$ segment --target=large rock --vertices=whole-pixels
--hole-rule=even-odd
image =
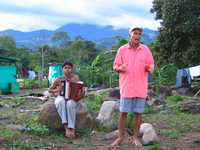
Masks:
[[[140,127],[140,133],[142,136],[142,143],[145,145],[154,143],[158,141],[158,137],[153,126],[151,124],[147,123],[142,123]]]
[[[159,93],[164,97],[173,95],[172,94],[172,88],[168,86],[162,86],[159,88]]]
[[[119,110],[119,106],[117,101],[104,101],[102,105],[99,113],[96,119],[99,123],[105,127],[109,127],[113,126],[116,122],[116,118],[118,115]]]
[[[61,123],[61,120],[55,106],[54,101],[49,101],[42,105],[39,117],[41,123],[42,123],[46,125],[51,128],[56,129],[62,129],[63,127]],[[77,129],[86,128],[93,128],[94,124],[94,122],[90,114],[88,113],[86,105],[85,106],[82,102],[78,102],[80,103],[77,103],[76,114],[76,127]]]
[[[188,101],[184,101],[181,106],[181,110],[184,111],[194,113],[200,113],[200,102],[197,100],[186,100]]]
[[[158,95],[152,90],[149,90],[148,92],[148,96],[147,103],[149,106],[154,105],[161,105],[163,102],[162,98]]]
[[[113,88],[109,93],[109,97],[116,98],[116,99],[120,99],[120,91],[118,87],[117,88]]]

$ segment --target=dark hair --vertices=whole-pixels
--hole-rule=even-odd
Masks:
[[[73,64],[71,62],[67,61],[65,61],[62,66],[62,68],[67,65],[72,67],[73,69]]]

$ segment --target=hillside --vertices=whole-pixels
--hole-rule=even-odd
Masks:
[[[30,32],[25,32],[13,30],[8,30],[0,31],[0,35],[8,35],[13,37],[16,41],[17,47],[27,47],[31,49],[40,45],[47,44],[51,45],[51,39],[54,33],[60,31],[66,31],[72,40],[77,36],[80,36],[88,40],[95,42],[98,46],[103,47],[109,48],[114,44],[115,44],[117,39],[116,36],[121,36],[119,37],[127,38],[128,36],[128,29],[116,29],[115,30],[113,26],[100,26],[89,24],[81,24],[71,23],[62,26],[53,31],[49,30],[41,29],[43,30],[38,30]],[[144,44],[149,44],[153,42],[158,34],[158,32],[153,30],[148,29],[144,28],[144,33],[142,37],[142,42],[146,43]]]

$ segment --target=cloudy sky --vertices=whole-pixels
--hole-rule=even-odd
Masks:
[[[65,24],[70,23],[84,23],[102,25],[111,25],[117,28],[127,28],[133,25],[138,25],[147,28],[154,29],[156,30],[159,26],[159,22],[154,20],[156,14],[151,14],[150,10],[152,6],[152,0],[0,0],[0,31],[7,29],[14,29],[24,31],[31,31],[41,29],[46,29],[53,30]]]

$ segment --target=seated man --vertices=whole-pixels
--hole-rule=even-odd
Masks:
[[[69,86],[69,82],[77,82],[80,80],[78,75],[76,75],[72,73],[73,65],[71,62],[66,61],[62,66],[62,69],[64,73],[64,76],[58,78],[54,81],[52,85],[49,89],[49,93],[59,93],[55,100],[56,109],[57,109],[59,116],[60,116],[65,129],[65,136],[70,138],[74,138],[75,136],[75,130],[76,112],[76,102],[68,97],[61,96],[61,92],[63,89],[62,85],[62,81],[66,81],[66,84],[67,82]],[[65,87],[68,88],[68,93],[69,91],[69,87]]]

